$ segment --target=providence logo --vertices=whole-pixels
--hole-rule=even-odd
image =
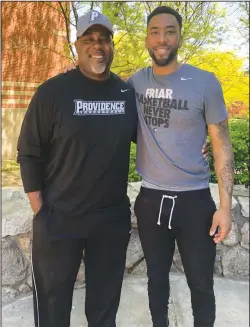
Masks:
[[[75,108],[74,115],[80,116],[89,115],[110,115],[125,114],[125,101],[98,101],[94,102],[90,101],[85,101],[78,99],[74,100],[75,104]]]

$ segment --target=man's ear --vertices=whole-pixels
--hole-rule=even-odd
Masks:
[[[183,44],[183,39],[182,34],[180,37],[179,48],[181,48]]]
[[[145,42],[145,47],[147,50],[148,46],[147,45],[148,39],[147,35],[145,38],[144,44]]]
[[[77,39],[74,43],[75,48],[78,55],[78,41]]]

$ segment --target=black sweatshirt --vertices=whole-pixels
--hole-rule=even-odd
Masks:
[[[105,217],[118,215],[129,211],[129,201],[127,195],[127,183],[129,163],[130,145],[136,133],[137,123],[137,114],[134,89],[112,72],[109,79],[103,82],[89,79],[77,69],[48,80],[40,86],[32,99],[25,116],[18,142],[18,155],[17,160],[20,164],[21,174],[25,192],[41,191],[45,203],[49,205],[57,215],[66,219],[60,218],[61,224],[65,224],[65,220],[72,218],[83,222],[95,216]]]

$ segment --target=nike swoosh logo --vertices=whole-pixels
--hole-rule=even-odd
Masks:
[[[121,89],[121,92],[125,92],[131,90],[129,89],[123,89],[125,90]]]
[[[181,77],[181,80],[188,80],[193,78],[185,78]]]

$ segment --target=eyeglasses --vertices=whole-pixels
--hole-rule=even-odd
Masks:
[[[97,39],[91,38],[86,38],[78,39],[78,41],[85,45],[89,45],[92,46],[96,44],[97,42],[97,44],[106,45],[111,44],[112,42],[111,38],[107,37],[103,38],[102,38],[95,40]]]

